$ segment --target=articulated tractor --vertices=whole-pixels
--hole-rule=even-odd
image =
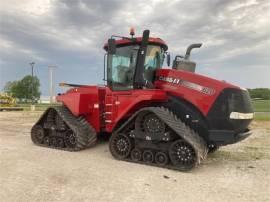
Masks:
[[[196,63],[190,60],[190,55],[193,48],[198,48],[203,44],[193,44],[188,47],[185,56],[177,55],[173,61],[172,67],[162,68],[163,62],[170,66],[170,59],[167,45],[162,39],[150,37],[150,30],[144,30],[142,37],[135,37],[132,29],[130,37],[112,36],[104,46],[105,53],[104,58],[104,74],[107,85],[93,85],[63,84],[71,87],[67,92],[58,95],[57,100],[63,105],[48,108],[33,127],[31,131],[31,138],[36,145],[70,151],[77,151],[91,147],[95,145],[100,134],[110,135],[109,147],[112,155],[115,159],[185,171],[189,170],[200,164],[207,156],[208,152],[214,152],[218,147],[238,142],[248,137],[251,133],[248,127],[253,118],[253,111],[248,91],[224,81],[214,79],[195,73]]]

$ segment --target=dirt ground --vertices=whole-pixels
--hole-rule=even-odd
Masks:
[[[7,201],[132,201],[270,201],[270,122],[253,122],[254,135],[240,143],[222,148],[207,159],[202,165],[190,172],[186,173],[114,160],[108,150],[108,144],[104,142],[100,143],[94,148],[74,153],[44,148],[33,145],[30,139],[30,128],[40,114],[31,112],[0,112],[0,201]]]

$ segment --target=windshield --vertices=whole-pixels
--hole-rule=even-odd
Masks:
[[[108,56],[107,71],[107,76],[108,84],[113,87],[111,89],[120,90],[133,89],[133,80],[136,64],[139,47],[137,44],[132,46],[118,47],[115,54]],[[161,67],[164,57],[164,51],[159,46],[153,45],[148,45],[147,50],[145,61],[144,79],[150,82],[152,82],[154,78],[155,70]]]

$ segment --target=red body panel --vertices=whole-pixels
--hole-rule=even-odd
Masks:
[[[57,96],[57,100],[61,102],[70,109],[71,112],[76,116],[84,116],[97,132],[112,132],[117,125],[123,120],[127,118],[142,107],[150,106],[154,103],[161,102],[166,102],[171,94],[172,95],[184,99],[196,107],[200,112],[206,116],[213,103],[217,97],[224,88],[239,88],[237,87],[225,82],[213,79],[200,75],[185,71],[166,69],[159,69],[156,74],[156,79],[155,83],[156,89],[145,89],[121,91],[112,91],[110,88],[102,86],[87,86],[71,89],[64,94]]]
[[[131,91],[112,91],[108,88],[107,87],[106,95],[106,99],[105,104],[106,102],[105,111],[105,118],[106,126],[105,131],[110,132],[114,129],[114,128],[119,122],[119,121],[129,117],[133,113],[142,107],[151,105],[151,103],[164,102],[168,101],[167,100],[167,95],[165,91],[157,89],[129,90]]]
[[[228,88],[240,88],[226,82],[217,80],[201,75],[186,71],[177,70],[169,69],[160,69],[157,73],[157,78],[155,82],[155,86],[160,89],[162,89],[167,92],[167,93],[186,100],[188,102],[194,105],[199,111],[206,116],[210,108],[217,97],[223,89]]]
[[[64,94],[57,96],[57,101],[61,102],[68,107],[71,112],[76,116],[83,115],[94,128],[98,132],[104,131],[107,132],[111,132],[121,119],[128,118],[128,116],[132,113],[144,106],[148,106],[152,103],[161,102],[165,102],[167,99],[167,95],[165,91],[157,89],[149,90],[151,89],[141,90],[119,91],[112,92],[108,87],[89,86],[89,87],[74,88],[68,91]]]
[[[90,86],[88,87],[72,88],[64,94],[57,96],[57,101],[61,102],[66,106],[67,106],[72,113],[76,116],[84,115],[87,119],[90,124],[94,127],[97,132],[100,132],[100,129],[102,124],[101,120],[102,110],[104,106],[105,94],[105,87],[94,86]]]

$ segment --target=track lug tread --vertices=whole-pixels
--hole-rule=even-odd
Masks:
[[[91,147],[95,145],[97,140],[97,136],[95,131],[93,127],[82,117],[76,117],[64,106],[57,106],[55,107],[51,107],[47,109],[47,110],[39,120],[34,126],[39,124],[44,121],[43,120],[50,112],[50,110],[55,110],[55,111],[63,120],[66,124],[73,132],[76,136],[77,141],[77,145],[73,148],[69,148],[65,147],[63,148],[51,146],[52,145],[48,146],[43,144],[39,144],[35,143],[37,145],[50,148],[63,150],[68,151],[77,151]]]

